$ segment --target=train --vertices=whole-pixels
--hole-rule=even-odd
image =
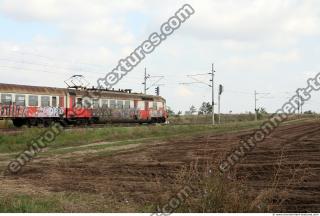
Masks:
[[[74,87],[62,88],[22,85],[0,83],[0,120],[12,120],[14,127],[20,127],[27,125],[28,127],[41,125],[48,126],[54,122],[58,122],[69,125],[127,123],[166,123],[168,116],[166,108],[166,101],[163,97],[138,93],[133,93],[131,89],[124,89],[114,90],[80,87]]]

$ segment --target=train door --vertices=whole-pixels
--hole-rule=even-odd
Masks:
[[[146,101],[144,102],[145,104],[144,110],[145,114],[145,119],[150,119],[149,103],[149,102],[150,101]]]
[[[143,110],[148,111],[149,109],[149,101],[145,101],[145,109]]]
[[[59,96],[59,107],[65,107],[64,103],[65,104],[64,102],[65,98],[64,96],[63,96]]]
[[[75,96],[71,95],[70,94],[69,101],[69,108],[71,108],[71,109],[75,107]]]
[[[134,100],[134,109],[138,109],[138,100]]]
[[[74,110],[75,106],[76,94],[73,92],[69,92],[66,103],[68,104],[66,104],[67,110],[67,118],[73,118],[75,117],[75,113]]]

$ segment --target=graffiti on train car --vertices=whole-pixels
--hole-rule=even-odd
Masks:
[[[62,108],[58,107],[39,107],[37,110],[36,116],[39,117],[59,117],[63,116],[64,112],[64,110]]]
[[[29,107],[14,105],[2,105],[4,106],[0,106],[0,116],[3,117],[59,117],[63,115],[65,110],[59,107]]]
[[[104,119],[117,119],[115,118],[122,119],[139,119],[140,117],[140,110],[135,108],[114,109],[108,108],[95,108],[97,109],[93,109],[92,112],[93,116],[98,117]]]
[[[27,111],[26,107],[22,106],[10,105],[0,105],[0,116],[3,117],[22,117],[26,116]]]
[[[110,118],[112,114],[111,111],[111,109],[107,108],[94,108],[92,111],[92,115],[95,117],[106,118]]]
[[[150,111],[152,113],[150,113],[152,117],[162,117],[163,115],[163,110],[154,110]]]
[[[112,118],[127,119],[139,119],[139,113],[140,113],[138,109],[131,108],[133,109],[128,108],[126,109],[113,109],[112,112]]]

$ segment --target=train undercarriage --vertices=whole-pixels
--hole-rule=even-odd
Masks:
[[[145,124],[165,123],[166,121],[167,120],[163,117],[155,117],[145,120],[141,120],[135,119],[137,120],[130,119],[132,120],[126,119],[103,119],[103,120],[97,117],[92,117],[94,118],[68,118],[70,119],[62,118],[13,118],[11,119],[14,126],[19,128],[20,127],[24,126],[33,127],[41,126],[48,127],[53,123],[59,123],[64,126],[75,125],[73,126],[87,125],[89,126],[93,124],[104,124],[125,123],[135,123],[142,124],[147,123]]]

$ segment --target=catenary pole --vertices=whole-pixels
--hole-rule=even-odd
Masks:
[[[212,97],[212,125],[215,125],[215,120],[214,113],[215,115],[214,104],[215,106],[214,101],[214,75],[215,71],[214,68],[214,64],[212,64],[212,68],[211,75],[212,76],[211,79]]]

